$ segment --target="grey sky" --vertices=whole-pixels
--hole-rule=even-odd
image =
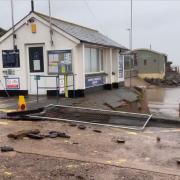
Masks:
[[[133,15],[133,48],[149,48],[150,44],[152,45],[152,49],[168,54],[170,60],[176,64],[180,64],[180,53],[179,49],[180,35],[180,0],[134,0]],[[129,47],[129,35],[126,29],[129,28],[130,22],[130,0],[61,0],[51,0],[52,4],[52,15],[56,17],[90,27],[100,30],[101,32],[125,46]],[[10,0],[0,0],[0,27],[7,29],[11,26],[10,5]],[[15,18],[16,22],[26,15],[30,10],[30,0],[14,0],[15,8]],[[48,14],[48,0],[35,0],[35,10],[44,13]]]

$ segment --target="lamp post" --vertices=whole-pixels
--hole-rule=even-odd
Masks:
[[[132,43],[133,39],[133,0],[131,0],[131,9],[130,7],[131,11],[131,16],[130,20],[131,24],[130,22],[129,36],[129,44],[131,53],[130,54],[130,89],[132,86],[132,71],[131,73],[132,69],[132,52],[133,46],[132,48],[133,44],[132,46],[133,42]]]

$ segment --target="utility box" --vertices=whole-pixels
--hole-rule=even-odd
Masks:
[[[31,25],[31,29],[32,33],[36,33],[37,31],[37,27],[35,23],[32,23]]]

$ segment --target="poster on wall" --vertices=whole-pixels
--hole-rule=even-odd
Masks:
[[[60,66],[63,65],[65,69],[66,72],[72,72],[72,55],[71,50],[56,50],[54,51],[49,51],[48,54],[48,72],[51,74],[55,74],[59,73],[61,68]]]
[[[15,90],[20,89],[20,83],[19,78],[6,78],[5,81],[6,85],[6,89],[8,89]]]
[[[124,78],[124,56],[122,55],[120,55],[119,58],[118,68],[119,72],[118,74],[119,78]]]

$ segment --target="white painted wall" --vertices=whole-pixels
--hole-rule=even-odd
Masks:
[[[49,27],[38,20],[35,21],[35,22],[37,26],[37,33],[32,33],[31,30],[31,24],[27,25],[25,24],[15,32],[17,36],[16,43],[17,46],[20,51],[20,68],[13,68],[15,71],[16,75],[10,77],[20,77],[20,84],[21,90],[27,90],[29,87],[30,81],[29,64],[29,60],[28,47],[31,46],[36,46],[43,45],[44,47],[44,73],[37,73],[35,74],[48,75],[47,68],[48,61],[47,58],[47,51],[50,50],[72,50],[73,64],[73,65],[77,64],[74,62],[78,61],[79,55],[80,52],[82,55],[81,49],[78,47],[76,42],[74,42],[56,31],[54,31],[53,36],[54,45],[55,46],[51,47],[50,42]],[[12,40],[12,35],[11,35],[0,43],[0,79],[4,79],[3,76],[2,71],[5,70],[2,66],[2,50],[8,50],[13,49]],[[45,79],[43,84],[46,86],[46,85],[50,86],[54,86],[55,84],[55,78],[54,80],[50,79]],[[76,68],[76,66],[75,65],[73,68],[76,73],[80,72],[74,68]],[[2,90],[3,89],[0,85],[0,89]],[[81,85],[76,86],[79,87],[83,85]],[[5,83],[4,80],[3,83]]]
[[[55,27],[53,27],[54,31],[53,36],[54,46],[50,46],[50,42],[49,25],[38,17],[36,18],[35,22],[37,26],[37,33],[31,33],[31,24],[26,24],[27,20],[31,17],[37,17],[32,14],[25,19],[20,24],[23,26],[18,25],[18,29],[15,32],[17,36],[16,43],[17,46],[20,51],[20,68],[13,68],[15,71],[15,76],[9,76],[12,77],[20,77],[20,90],[31,90],[34,88],[32,92],[34,94],[36,94],[36,89],[35,84],[33,77],[30,78],[29,67],[29,58],[28,47],[33,46],[44,46],[44,73],[35,73],[35,75],[39,74],[40,75],[48,75],[48,60],[47,51],[52,50],[72,50],[72,55],[73,71],[75,75],[75,89],[85,89],[85,70],[84,55],[85,51],[84,48],[84,44],[60,31]],[[124,79],[119,80],[118,77],[118,49],[104,48],[104,70],[108,75],[106,78],[106,83],[111,84],[114,82],[124,81]],[[6,70],[2,66],[2,50],[9,50],[13,49],[12,33],[11,35],[9,31],[7,34],[9,36],[4,39],[0,37],[0,80],[5,84],[3,74],[3,70]],[[45,86],[54,87],[56,86],[56,82],[55,78],[46,79],[40,81],[41,86]],[[45,90],[41,90],[40,93],[45,95],[46,91]],[[112,72],[115,72],[115,77],[112,76]],[[0,90],[3,90],[3,88],[0,83]],[[102,46],[98,46],[96,47],[102,48]],[[70,84],[72,84],[72,80],[70,80]]]

